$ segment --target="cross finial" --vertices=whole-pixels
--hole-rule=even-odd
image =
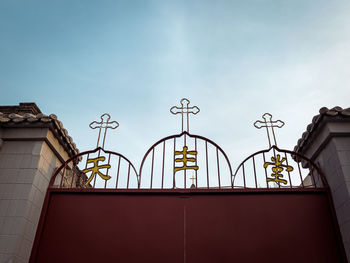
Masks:
[[[195,182],[196,178],[197,177],[193,176],[190,178],[192,181],[191,189],[192,188],[196,188]]]
[[[285,123],[284,122],[280,120],[274,121],[272,119],[272,115],[268,113],[266,113],[262,115],[262,119],[263,117],[264,121],[257,120],[254,124],[255,127],[259,129],[264,128],[266,128],[267,135],[269,143],[269,147],[271,147],[271,141],[269,128],[271,128],[272,135],[273,137],[274,143],[273,145],[277,146],[277,143],[274,131],[274,127],[281,128],[283,127]]]
[[[189,107],[190,102],[188,99],[184,98],[179,102],[181,103],[181,107],[173,106],[170,110],[171,113],[175,115],[176,114],[181,114],[182,116],[182,133],[185,130],[189,132],[189,113],[196,114],[201,110],[196,106]],[[186,123],[186,129],[185,129],[184,128],[184,123]],[[186,117],[186,121],[184,120]]]
[[[106,129],[105,130],[103,138],[102,148],[104,148],[105,141],[106,137],[107,130],[108,128],[112,129],[116,129],[119,125],[120,124],[116,121],[110,121],[111,116],[109,114],[105,113],[102,115],[101,116],[101,120],[100,122],[94,121],[90,123],[89,127],[93,129],[99,129],[99,131],[97,143],[97,147],[99,147],[101,131],[102,129]]]

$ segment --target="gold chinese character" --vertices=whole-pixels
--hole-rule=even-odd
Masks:
[[[187,151],[189,147],[185,146],[183,147],[183,151],[175,151],[175,156],[177,155],[181,155],[184,157],[180,158],[175,158],[175,162],[182,162],[183,164],[183,166],[174,168],[174,173],[181,170],[185,170],[189,169],[198,170],[198,166],[190,166],[186,163],[189,162],[194,162],[197,160],[194,158],[188,158],[187,155],[192,155],[196,156],[197,155],[197,151]]]
[[[266,168],[270,165],[274,165],[272,168],[273,173],[270,175],[275,178],[267,178],[267,182],[272,181],[279,182],[285,184],[287,184],[287,181],[283,179],[281,179],[279,178],[284,176],[280,173],[284,170],[285,167],[287,172],[293,171],[293,167],[288,165],[284,165],[283,162],[287,159],[283,157],[281,161],[281,156],[278,154],[276,158],[275,157],[271,157],[272,162],[265,162],[264,164],[264,168]]]
[[[93,167],[85,169],[82,171],[83,173],[92,172],[90,177],[86,183],[87,186],[92,180],[95,176],[95,174],[98,174],[101,178],[105,180],[109,180],[111,177],[103,174],[98,170],[104,168],[109,168],[111,167],[109,164],[97,166],[99,161],[104,161],[105,159],[106,158],[102,156],[93,159],[89,159],[88,158],[87,163],[93,163],[94,165]]]

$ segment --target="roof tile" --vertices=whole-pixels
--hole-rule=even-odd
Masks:
[[[317,115],[312,118],[312,122],[308,125],[306,131],[302,134],[302,138],[298,140],[297,144],[294,148],[294,151],[300,153],[303,151],[303,147],[308,144],[308,143],[311,139],[313,134],[324,118],[325,116],[329,118],[340,116],[345,118],[349,118],[350,116],[350,108],[348,108],[344,109],[338,106],[329,109],[326,107],[322,107],[319,111],[320,114]]]
[[[68,146],[70,150],[74,155],[79,153],[79,151],[76,146],[76,145],[73,141],[72,137],[68,136],[68,131],[64,128],[62,122],[58,120],[56,115],[52,114],[49,115],[49,116],[42,113],[35,114],[29,113],[24,113],[20,114],[16,113],[11,113],[5,114],[7,113],[0,112],[0,123],[4,124],[9,123],[21,123],[25,122],[32,123],[36,122],[49,123],[53,123],[55,131],[56,130],[58,130]]]

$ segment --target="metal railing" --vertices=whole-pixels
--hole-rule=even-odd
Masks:
[[[209,139],[201,136],[189,134],[185,131],[180,134],[166,137],[153,144],[143,157],[138,173],[131,161],[121,154],[99,148],[81,153],[69,159],[57,169],[50,182],[50,187],[57,188],[116,189],[240,189],[273,189],[280,188],[284,189],[309,188],[322,188],[328,186],[326,180],[317,166],[309,159],[295,152],[280,149],[275,145],[269,149],[257,152],[246,158],[233,173],[228,157],[221,147]]]

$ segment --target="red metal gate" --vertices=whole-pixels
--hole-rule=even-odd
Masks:
[[[128,262],[174,262],[178,263],[213,262],[318,262],[347,262],[327,182],[319,170],[310,160],[291,151],[281,150],[274,146],[268,150],[258,152],[245,159],[233,174],[227,157],[221,148],[206,138],[185,133],[170,136],[154,144],[145,155],[138,173],[128,159],[120,154],[100,149],[82,153],[68,160],[53,176],[47,193],[32,252],[30,262]],[[176,157],[182,151],[184,160],[187,149],[196,154],[195,164],[187,170],[175,165]],[[78,167],[78,161],[81,157],[86,162],[85,167]],[[169,146],[172,157],[167,159]],[[101,167],[96,160],[105,162]],[[162,156],[157,163],[156,156]],[[180,140],[181,148],[176,145]],[[100,178],[107,178],[99,183]],[[93,168],[87,166],[94,163]],[[193,180],[191,185],[188,179]]]
[[[194,190],[190,192],[172,191],[135,191],[131,190],[99,191],[83,191],[50,189],[47,198],[47,208],[42,220],[30,262],[178,262],[318,262],[344,262],[343,256],[326,191],[322,190],[282,191],[277,189],[273,191],[209,191]]]

